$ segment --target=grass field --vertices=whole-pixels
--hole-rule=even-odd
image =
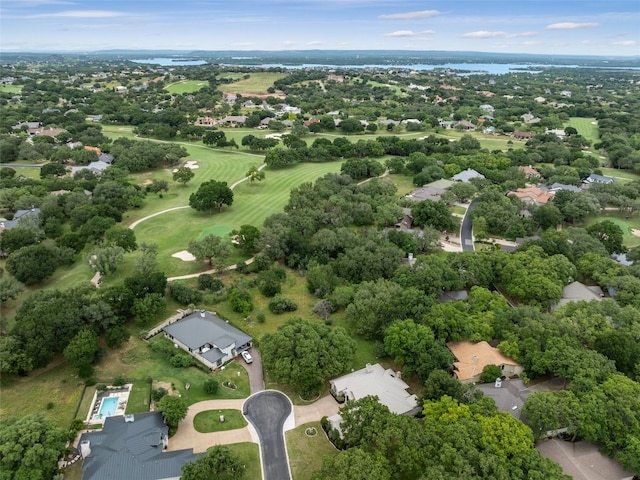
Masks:
[[[568,120],[570,121],[564,125],[565,127],[570,126],[575,128],[581,136],[593,143],[599,142],[599,136],[597,122],[595,118],[572,117]]]
[[[198,413],[194,418],[193,422],[195,430],[201,433],[217,432],[244,428],[247,424],[247,422],[239,410],[222,409],[224,410],[209,410]],[[220,422],[220,416],[224,415],[224,422]]]
[[[208,85],[208,82],[203,80],[180,80],[180,81],[167,85],[164,89],[173,94],[193,93]]]
[[[640,237],[632,233],[632,229],[640,231],[640,213],[635,214],[629,218],[626,218],[626,215],[614,211],[610,211],[587,219],[585,227],[604,220],[610,220],[621,228],[623,232],[623,245],[628,248],[640,246]]]
[[[636,174],[631,171],[612,168],[601,167],[600,169],[603,175],[617,178],[621,183],[626,183],[628,182],[640,180],[640,175]]]
[[[322,462],[325,457],[337,455],[339,452],[326,437],[320,425],[320,422],[307,423],[285,433],[287,448],[290,459],[290,467],[293,480],[306,480],[310,478],[314,472],[319,470],[322,466]],[[304,432],[309,428],[315,428],[316,434],[313,436],[309,436]]]
[[[22,85],[16,85],[0,84],[0,93],[4,93],[17,94],[21,93],[22,89]]]
[[[223,92],[242,92],[262,94],[266,94],[269,87],[273,87],[273,83],[278,80],[287,76],[285,73],[263,72],[251,72],[248,79],[241,78],[229,84],[220,84],[217,88]]]
[[[238,478],[245,480],[258,480],[262,478],[262,474],[260,457],[259,446],[254,443],[240,443],[238,444],[227,445],[233,455],[235,455],[239,460],[241,464],[245,466],[245,470],[243,476]]]

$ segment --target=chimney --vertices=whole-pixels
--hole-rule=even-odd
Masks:
[[[373,370],[372,365],[369,363],[367,363],[365,367],[366,369],[366,373],[371,373]]]
[[[200,310],[200,316],[203,318],[205,318],[205,310],[203,309],[204,310]]]
[[[124,414],[124,419],[125,423],[133,423],[135,419],[133,414],[126,414],[125,416]]]
[[[83,459],[87,458],[91,453],[90,442],[89,440],[83,440],[80,444],[80,449]]]

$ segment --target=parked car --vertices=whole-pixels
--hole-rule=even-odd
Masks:
[[[248,351],[244,350],[241,354],[243,358],[247,364],[251,364],[253,361],[253,359],[251,355]]]

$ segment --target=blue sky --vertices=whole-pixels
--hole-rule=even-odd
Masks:
[[[640,55],[640,1],[518,0],[503,1],[487,0],[408,1],[398,0],[172,0],[2,0],[0,4],[0,48],[4,51],[89,51],[118,48],[123,49],[230,50],[381,49],[471,51],[518,53],[612,55]]]

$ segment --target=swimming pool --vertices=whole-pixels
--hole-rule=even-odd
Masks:
[[[100,418],[106,418],[104,417],[114,416],[119,402],[119,397],[106,397],[102,399],[99,411]]]

